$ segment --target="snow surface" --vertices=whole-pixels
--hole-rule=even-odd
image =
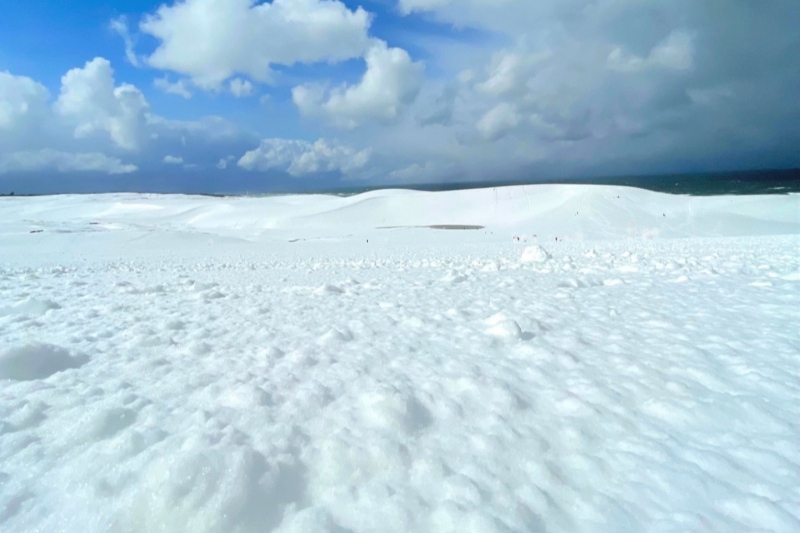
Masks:
[[[436,193],[381,191],[348,198],[317,196],[248,198],[118,195],[0,198],[0,532],[479,532],[800,531],[800,196],[682,198],[627,188],[554,185]],[[427,229],[431,225],[485,226],[468,232]]]

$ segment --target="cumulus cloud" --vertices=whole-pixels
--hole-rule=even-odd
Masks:
[[[511,132],[534,143],[553,146],[557,142],[638,134],[648,126],[642,119],[658,121],[662,117],[687,103],[684,74],[693,66],[692,34],[682,30],[676,30],[654,45],[646,56],[635,56],[612,44],[590,46],[577,40],[565,48],[531,50],[529,45],[522,43],[515,48],[496,52],[485,67],[462,86],[459,100],[468,102],[476,129],[485,140],[493,141]]]
[[[608,68],[622,72],[640,72],[649,68],[663,68],[675,70],[685,70],[691,68],[693,61],[693,36],[688,32],[681,30],[675,30],[664,41],[655,46],[647,57],[640,57],[627,53],[620,47],[615,47],[608,56]]]
[[[252,0],[183,0],[171,5],[163,5],[152,15],[146,17],[140,24],[141,31],[154,37],[159,41],[158,47],[146,60],[148,64],[158,69],[174,71],[191,77],[195,84],[206,89],[218,88],[222,82],[237,74],[246,75],[256,81],[265,82],[271,79],[271,65],[288,65],[326,61],[334,62],[360,56],[368,45],[368,32],[371,21],[369,14],[361,8],[350,10],[339,0],[274,0],[268,3],[256,3]]]
[[[179,154],[206,169],[273,170],[299,176],[315,173],[343,173],[354,179],[412,179],[415,175],[499,178],[548,174],[548,169],[565,174],[668,171],[663,162],[681,161],[685,168],[714,168],[714,164],[782,166],[800,163],[795,147],[800,143],[800,103],[792,89],[800,85],[800,71],[793,67],[800,52],[800,36],[793,24],[800,16],[800,2],[762,2],[756,11],[747,2],[731,3],[721,10],[693,0],[651,3],[627,0],[400,0],[390,3],[413,24],[420,16],[426,24],[402,35],[404,50],[379,38],[400,39],[384,25],[371,29],[371,14],[341,0],[172,0],[141,19],[134,32],[123,18],[111,22],[111,29],[122,37],[129,60],[163,70],[152,83],[157,89],[186,98],[199,89],[241,97],[259,93],[259,99],[237,103],[237,117],[248,104],[254,113],[243,121],[255,128],[297,130],[297,125],[285,123],[297,112],[311,119],[302,127],[324,137],[327,126],[341,127],[340,142],[264,141],[219,117],[181,122],[154,115],[141,90],[116,80],[110,64],[99,57],[66,74],[60,86],[45,86],[29,78],[0,72],[0,155],[50,150],[65,154],[105,154],[148,171],[162,169],[164,153]],[[292,66],[363,58],[365,67],[359,80],[338,79],[352,64],[314,68]],[[133,49],[140,34],[155,38],[153,52],[143,57]],[[292,84],[292,102],[286,102],[283,91],[260,87],[259,83]],[[226,98],[203,99],[203,111],[214,106],[231,109]],[[257,145],[236,163],[225,155],[241,154]],[[65,159],[54,156],[41,158],[53,165]],[[435,38],[425,32],[435,24]],[[349,147],[373,147],[369,152]]]
[[[182,157],[170,155],[168,155],[163,158],[163,162],[166,164],[182,164],[184,160],[183,159]]]
[[[235,78],[230,81],[229,87],[232,94],[236,97],[245,97],[250,96],[253,92],[254,88],[252,84],[248,81],[240,78]]]
[[[173,94],[181,97],[185,99],[189,99],[192,97],[192,93],[189,89],[186,80],[179,80],[175,82],[170,82],[167,77],[161,77],[154,80],[153,85],[158,89],[168,94]]]
[[[415,163],[409,165],[389,172],[386,176],[386,181],[392,183],[405,184],[403,185],[424,183],[437,180],[447,176],[448,172],[453,167],[453,163],[445,164],[440,162],[428,161],[423,164]]]
[[[495,54],[487,70],[487,77],[477,85],[477,89],[486,94],[494,96],[500,96],[514,93],[520,90],[527,81],[527,77],[535,73],[537,65],[548,59],[552,54],[548,51],[529,53],[520,50],[514,51],[504,50]]]
[[[213,116],[191,121],[171,120],[154,114],[140,90],[132,85],[116,82],[109,62],[102,58],[95,58],[79,68],[72,69],[61,78],[61,86],[54,101],[43,85],[27,77],[0,71],[0,153],[4,174],[30,174],[31,170],[69,173],[102,172],[116,174],[129,173],[143,169],[154,170],[164,163],[163,154],[178,151],[191,157],[193,161],[212,166],[218,158],[233,151],[241,152],[258,142],[257,138],[241,130],[228,120]]]
[[[25,122],[36,116],[46,112],[49,93],[43,85],[27,77],[13,75],[6,71],[0,73],[0,130],[14,131]]]
[[[416,117],[418,125],[423,126],[439,125],[444,126],[448,126],[452,125],[455,108],[455,100],[458,94],[457,89],[453,86],[449,86],[436,96],[432,103],[432,105],[420,111]]]
[[[701,2],[682,0],[654,4],[624,0],[545,0],[534,2],[511,0],[398,0],[399,11],[410,17],[420,16],[449,27],[477,29],[497,38],[478,43],[419,40],[427,56],[452,82],[456,95],[441,102],[424,89],[416,113],[418,126],[438,125],[437,129],[422,129],[416,135],[423,140],[407,144],[417,151],[439,139],[450,139],[451,159],[472,168],[493,169],[505,164],[513,173],[529,175],[532,163],[572,174],[590,171],[615,172],[663,172],[665,161],[690,167],[702,160],[702,166],[739,165],[746,158],[732,146],[748,147],[749,160],[800,161],[785,148],[800,139],[800,131],[788,117],[800,114],[800,101],[790,95],[788,87],[800,83],[800,71],[790,68],[791,58],[800,55],[800,36],[789,21],[800,17],[800,3],[762,3],[756,11],[747,3],[731,4],[721,11]],[[615,170],[615,163],[632,165],[624,170]]]
[[[221,143],[233,141],[241,135],[241,131],[234,123],[220,116],[209,116],[196,120],[188,121],[169,119],[151,113],[147,117],[148,127],[158,139],[170,138],[179,141],[182,146],[187,146],[187,136],[195,140],[202,139]]]
[[[146,121],[145,115],[149,107],[141,91],[129,84],[123,84],[115,87],[113,72],[109,61],[98,57],[86,63],[83,68],[75,68],[66,73],[61,80],[61,91],[54,107],[57,113],[74,122],[74,135],[78,138],[87,136],[98,131],[107,133],[116,145],[127,150],[136,150],[141,142]]]
[[[119,158],[105,155],[98,150],[104,144],[95,142],[80,148],[75,142],[98,131],[110,141],[110,147],[126,150],[136,148],[141,127],[144,123],[147,106],[140,92],[131,86],[123,85],[115,87],[112,72],[107,61],[97,58],[81,68],[69,71],[62,79],[61,91],[57,100],[51,106],[49,93],[43,85],[27,77],[0,71],[0,166],[2,173],[27,172],[51,169],[60,172],[102,172],[112,174],[130,173],[138,169],[136,165],[123,163]]]
[[[95,152],[72,153],[49,149],[30,151],[20,151],[0,156],[0,174],[12,172],[29,172],[45,170],[56,170],[63,173],[70,172],[96,172],[110,174],[126,174],[138,170],[135,165],[122,163],[119,159]]]
[[[338,172],[347,175],[364,168],[370,159],[371,153],[369,149],[359,151],[351,147],[320,139],[313,143],[301,140],[273,139],[267,139],[262,141],[259,147],[244,154],[238,161],[239,166],[248,170],[257,170],[261,171],[274,170],[284,171],[291,175],[296,177],[324,172]]]
[[[216,165],[215,165],[217,169],[223,170],[227,169],[230,163],[237,160],[236,156],[231,155],[224,158],[220,158]]]
[[[477,128],[486,139],[496,139],[517,126],[521,122],[518,110],[514,105],[507,103],[500,103],[483,115],[477,123]]]
[[[398,0],[400,12],[404,14],[427,13],[436,20],[453,24],[459,27],[471,27],[484,28],[513,35],[534,34],[544,29],[551,29],[554,23],[566,23],[573,24],[583,16],[598,18],[604,16],[625,3],[631,4],[630,0],[543,0],[536,2],[520,0]]]
[[[423,80],[424,70],[421,63],[413,62],[405,50],[398,48],[389,48],[383,41],[374,41],[365,56],[367,70],[357,85],[343,85],[328,91],[318,85],[311,84],[295,87],[292,92],[293,100],[302,114],[309,116],[320,116],[341,127],[353,128],[371,121],[390,122],[398,118],[402,109],[413,102],[416,98]]]

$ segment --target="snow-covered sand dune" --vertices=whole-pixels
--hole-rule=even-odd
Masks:
[[[552,185],[435,193],[380,191],[348,198],[317,196],[244,198],[120,195],[0,198],[0,532],[58,532],[546,532],[800,531],[800,196],[688,198],[624,188]],[[485,225],[474,231],[436,231],[430,225]]]
[[[556,237],[586,239],[632,237],[683,237],[782,234],[796,234],[800,229],[797,195],[698,197],[676,196],[625,187],[608,187],[585,185],[540,185],[443,192],[424,192],[401,190],[383,190],[345,198],[318,195],[253,198],[214,198],[193,196],[116,194],[89,196],[57,196],[20,199],[0,199],[0,224],[10,224],[13,229],[51,229],[57,231],[129,228],[209,232],[251,239],[259,237],[280,238],[286,233],[310,230],[312,235],[359,234],[381,228],[445,225],[476,225],[499,229],[529,232],[543,239]],[[28,226],[16,224],[22,221],[30,222]]]

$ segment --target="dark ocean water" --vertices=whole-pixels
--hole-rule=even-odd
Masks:
[[[585,184],[626,186],[673,194],[699,196],[780,194],[800,193],[800,169],[720,173],[649,176],[625,176],[584,179],[533,180],[527,181],[496,181],[457,183],[415,184],[390,186],[391,188],[427,191],[447,191],[519,185],[552,184]],[[314,191],[314,193],[334,194],[344,197],[389,187],[384,186],[343,188]]]
[[[448,191],[520,185],[553,184],[559,183],[572,184],[620,185],[679,195],[707,196],[716,195],[743,195],[800,193],[800,169],[714,173],[676,174],[672,175],[626,176],[572,179],[544,179],[480,181],[413,184],[385,184],[342,186],[323,188],[285,189],[274,189],[267,192],[263,190],[211,193],[213,185],[206,184],[200,188],[192,187],[163,190],[157,187],[113,187],[103,192],[143,192],[159,194],[204,194],[208,196],[237,196],[258,197],[291,194],[325,194],[341,196],[350,196],[370,191],[390,188],[426,191]],[[76,191],[63,191],[44,194],[56,194]],[[85,193],[94,191],[89,189],[81,192]]]

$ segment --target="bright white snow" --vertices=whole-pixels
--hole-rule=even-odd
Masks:
[[[0,529],[4,532],[479,532],[800,531],[800,196],[688,198],[624,188],[556,185],[436,193],[381,191],[348,198],[317,196],[247,198],[117,195],[0,198]],[[457,231],[427,229],[432,225],[473,225],[484,229]]]

